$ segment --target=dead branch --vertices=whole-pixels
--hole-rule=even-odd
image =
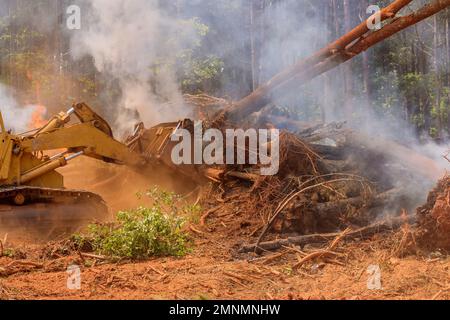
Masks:
[[[150,265],[149,268],[161,276],[167,275],[165,273]]]
[[[230,171],[226,173],[225,176],[228,176],[233,177],[252,182],[256,182],[260,177],[260,175],[250,173],[234,171]]]
[[[219,205],[207,211],[200,219],[200,224],[201,226],[205,226],[206,224],[206,220],[208,217],[210,215],[218,210],[223,206],[221,205]]]
[[[44,266],[43,264],[31,261],[17,260],[10,262],[7,266],[6,264],[6,268],[11,268],[17,266],[29,266],[37,268],[43,268]]]
[[[272,254],[268,256],[265,256],[258,258],[250,260],[248,261],[251,262],[259,262],[262,264],[267,264],[272,262],[278,259],[283,257],[292,251],[290,250],[285,250],[285,251],[277,253]]]
[[[87,253],[84,253],[80,252],[81,256],[83,257],[95,259],[102,260],[108,260],[108,257],[100,255],[91,254]]]
[[[333,256],[337,255],[333,251],[341,240],[342,240],[351,232],[351,228],[348,228],[345,230],[335,238],[331,244],[325,249],[314,252],[304,257],[297,263],[293,266],[294,270],[299,268],[305,263],[308,261],[326,256]]]
[[[330,251],[334,250],[339,243],[343,239],[351,232],[351,228],[347,228],[347,229],[343,231],[340,235],[336,237],[332,243],[331,243],[327,249],[329,251]]]
[[[330,241],[342,234],[340,233],[330,233],[326,234],[315,234],[292,237],[278,240],[259,243],[258,245],[254,244],[244,246],[238,251],[241,253],[252,252],[256,250],[272,251],[280,249],[284,246],[295,245],[299,246],[314,243],[325,243]],[[347,239],[367,239],[377,234],[398,229],[405,222],[404,218],[395,218],[380,222],[349,232],[346,236]],[[411,223],[413,222],[413,218],[409,217]]]
[[[335,179],[315,184],[311,186],[305,187],[298,191],[290,194],[282,201],[269,221],[264,228],[256,243],[256,248],[260,244],[263,238],[267,232],[272,226],[275,221],[283,211],[289,203],[299,196],[301,194],[309,190],[316,188],[321,187],[328,184],[340,182],[355,181],[355,179],[351,178],[343,178],[339,179]],[[316,178],[311,179],[315,180]]]
[[[325,256],[334,255],[334,253],[327,250],[319,250],[308,255],[303,258],[297,263],[292,267],[295,270],[299,268],[305,263],[311,260],[312,260],[324,257]]]
[[[199,235],[204,235],[205,233],[197,229],[192,225],[189,225],[189,229],[193,232]]]

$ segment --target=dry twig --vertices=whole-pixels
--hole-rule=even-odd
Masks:
[[[7,265],[6,264],[6,268],[11,268],[17,266],[17,265],[22,266],[29,266],[37,268],[43,268],[44,265],[43,264],[31,261],[20,260],[16,260],[11,262]]]
[[[190,224],[189,229],[195,233],[200,235],[204,235],[205,233],[197,229],[192,225],[191,226]]]
[[[80,252],[81,256],[94,259],[103,260],[108,260],[108,257],[100,255],[91,254],[87,253],[81,253]]]
[[[218,210],[223,206],[221,205],[219,205],[207,211],[200,219],[200,224],[201,226],[205,226],[207,217]]]
[[[323,257],[325,256],[336,255],[333,251],[339,243],[340,242],[351,232],[351,228],[348,228],[345,230],[333,240],[333,242],[325,249],[314,252],[304,257],[297,263],[293,266],[293,269],[297,269],[299,268],[305,263],[310,260]]]

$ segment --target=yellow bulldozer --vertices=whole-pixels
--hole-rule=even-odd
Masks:
[[[142,124],[136,126],[133,134],[123,143],[115,139],[108,123],[83,102],[74,105],[66,112],[62,112],[54,116],[43,126],[27,133],[15,134],[7,129],[0,113],[0,230],[19,230],[45,237],[73,231],[93,220],[106,220],[109,216],[107,206],[99,195],[81,190],[71,190],[64,188],[64,177],[56,171],[77,157],[86,156],[110,163],[123,164],[138,168],[145,166],[148,168],[152,163],[164,161],[164,155],[170,142],[170,137],[177,128],[184,125],[184,121],[162,125],[146,130]]]

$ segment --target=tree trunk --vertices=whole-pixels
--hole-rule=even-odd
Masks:
[[[437,16],[434,16],[434,28],[433,51],[434,55],[433,60],[433,64],[436,81],[435,96],[436,94],[435,101],[435,105],[437,112],[437,134],[436,138],[440,139],[442,135],[442,121],[441,98],[441,88],[442,84],[440,74],[441,74],[439,66],[439,51],[438,47],[440,42],[439,35],[438,21]]]
[[[252,83],[252,88],[253,92],[256,89],[257,85],[257,80],[256,69],[257,69],[255,53],[255,32],[256,28],[255,23],[255,4],[256,0],[250,0],[250,5],[249,3],[250,11],[250,33],[251,55],[251,61]]]
[[[363,98],[364,102],[365,114],[370,114],[372,111],[370,106],[371,100],[370,74],[369,53],[365,50],[362,55],[362,61],[363,83],[363,90],[364,94]],[[361,12],[362,16],[366,15],[366,10],[365,10],[370,4],[371,0],[367,0],[363,6],[362,5]]]
[[[353,111],[353,106],[352,102],[353,98],[352,87],[352,77],[353,79],[352,70],[352,60],[346,62],[343,67],[344,71],[344,80],[345,88],[344,97],[345,115],[345,119],[351,120]],[[350,0],[343,0],[344,18],[344,24],[345,32],[349,32],[351,29],[350,6]]]

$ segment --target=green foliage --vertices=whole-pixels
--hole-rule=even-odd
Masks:
[[[336,2],[334,10],[325,10],[330,1],[263,1],[254,14],[254,20],[251,26],[249,1],[241,0],[195,1],[193,0],[161,1],[159,5],[173,19],[177,19],[177,30],[163,34],[161,51],[155,48],[156,55],[146,61],[157,80],[164,72],[176,79],[184,93],[205,92],[209,94],[237,99],[249,93],[253,86],[253,75],[259,83],[263,83],[283,68],[346,32],[342,6]],[[295,111],[292,115],[299,120],[336,120],[349,119],[357,123],[359,118],[370,118],[373,113],[390,127],[397,128],[401,119],[413,125],[420,134],[441,138],[450,135],[450,56],[448,52],[448,30],[450,10],[444,10],[428,21],[419,24],[383,41],[366,52],[365,60],[361,55],[349,61],[351,81],[349,90],[344,89],[341,70],[337,69],[318,79],[291,91],[292,97],[276,97],[274,102]],[[64,24],[59,21],[65,12],[55,12],[54,2],[47,0],[13,1],[0,17],[0,80],[15,88],[24,104],[40,102],[50,107],[69,104],[75,100],[85,101],[94,106],[113,105],[119,101],[122,93],[119,84],[114,83],[106,72],[96,72],[92,59],[87,57],[75,62],[69,55],[69,35],[74,33],[62,32]],[[323,28],[312,43],[302,43],[284,48],[272,47],[274,40],[288,43],[299,34],[314,31],[316,22]],[[349,0],[350,14],[348,23],[353,26],[359,24],[361,19],[366,17],[365,7],[356,0]],[[309,20],[304,23],[305,29],[293,28],[288,13],[285,21],[278,19],[280,23],[274,24],[270,21],[285,10],[298,20],[306,12]],[[162,85],[156,80],[149,80],[149,88],[159,95]],[[391,0],[381,0],[376,2],[380,7],[388,6]],[[351,106],[352,115],[344,114],[346,104]],[[252,71],[253,59],[257,68]],[[418,0],[417,6],[427,1]]]
[[[74,240],[79,246],[83,246],[86,242],[90,243],[95,251],[110,257],[140,259],[155,256],[183,256],[189,251],[187,233],[182,229],[188,217],[199,211],[198,206],[190,206],[183,204],[179,196],[154,188],[143,194],[153,200],[153,207],[140,207],[132,210],[122,211],[117,214],[117,222],[111,225],[93,224],[89,226],[89,232],[87,236],[75,235]],[[144,196],[140,193],[139,197]]]
[[[201,85],[204,81],[208,81],[213,79],[220,73],[224,66],[223,61],[216,56],[211,54],[207,55],[203,55],[204,50],[203,45],[203,39],[207,36],[211,29],[205,24],[201,23],[198,18],[194,18],[189,21],[193,26],[197,34],[197,39],[189,49],[185,50],[178,54],[179,64],[179,73],[183,91],[195,91],[196,86]]]
[[[191,57],[185,60],[183,67],[183,71],[182,84],[183,91],[196,91],[192,89],[201,84],[205,81],[214,79],[216,75],[220,73],[224,66],[223,62],[218,58],[214,56],[208,56],[202,59],[194,59]]]
[[[17,253],[13,250],[15,249],[8,248],[6,249],[4,249],[3,254],[4,257],[14,258],[16,254]]]
[[[15,259],[26,259],[27,257],[26,253],[20,249],[16,248],[15,249],[11,248],[4,248],[3,253],[3,257],[7,257]]]
[[[176,34],[177,39],[192,38],[193,40],[184,48],[175,54],[175,59],[169,59],[164,56],[156,60],[151,67],[152,72],[157,75],[164,70],[171,69],[175,70],[183,92],[194,92],[199,91],[205,82],[214,80],[220,73],[223,69],[224,65],[223,61],[213,54],[205,54],[205,49],[203,43],[204,38],[209,34],[210,30],[209,26],[203,23],[196,17],[189,19],[180,21],[180,26],[187,26],[180,31],[180,34]],[[194,30],[195,36],[185,34],[184,30]],[[169,38],[167,43],[176,42],[176,39]]]

